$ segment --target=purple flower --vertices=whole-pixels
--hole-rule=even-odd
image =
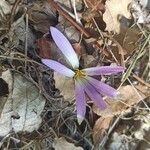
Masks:
[[[91,76],[96,75],[106,75],[120,72],[124,71],[124,68],[120,66],[111,66],[93,67],[80,70],[79,67],[79,62],[78,57],[67,38],[57,29],[53,27],[50,27],[50,30],[52,37],[56,44],[70,64],[72,68],[73,69],[70,69],[56,61],[48,59],[42,59],[42,62],[47,66],[65,76],[73,78],[75,82],[75,90],[76,106],[78,122],[81,123],[85,115],[86,111],[86,105],[85,92],[89,97],[95,104],[95,105],[101,109],[105,109],[106,107],[106,102],[103,100],[102,95],[106,95],[110,97],[113,97],[117,95],[117,90],[116,90],[108,85],[91,77]]]

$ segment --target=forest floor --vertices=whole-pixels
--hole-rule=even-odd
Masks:
[[[150,149],[150,0],[54,0],[1,0],[0,3],[0,149],[5,150],[101,150],[146,150]],[[40,59],[52,59],[65,64],[67,63],[63,55],[53,40],[49,30],[51,25],[63,33],[65,37],[69,40],[78,56],[81,68],[100,66],[119,65],[125,68],[124,72],[113,75],[104,75],[94,77],[118,90],[120,94],[116,99],[105,96],[103,98],[107,104],[107,108],[102,110],[95,106],[91,100],[87,97],[86,114],[82,123],[78,124],[76,110],[74,90],[74,80],[63,76],[45,66]]]

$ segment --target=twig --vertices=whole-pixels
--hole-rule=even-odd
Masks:
[[[77,13],[76,6],[76,0],[72,0],[74,12],[75,18],[77,22],[80,22],[80,20]]]
[[[26,21],[25,34],[25,59],[27,59],[28,51],[28,14],[26,14]],[[27,61],[25,61],[25,71],[26,73],[27,65]]]
[[[42,64],[30,59],[19,58],[13,57],[2,55],[0,55],[0,58],[13,60],[26,61],[32,63],[36,63],[34,64],[45,66],[43,65]]]
[[[150,84],[148,83],[147,83],[135,74],[134,75],[134,72],[132,76],[137,80],[143,84],[150,88]]]
[[[10,133],[8,134],[1,139],[0,144],[0,148],[1,148],[3,144],[7,139],[9,136],[10,138]]]

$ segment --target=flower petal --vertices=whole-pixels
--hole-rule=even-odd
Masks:
[[[73,77],[75,73],[70,69],[56,61],[48,59],[42,59],[43,64],[44,64],[50,68],[63,75],[69,77]]]
[[[92,100],[93,100],[96,106],[102,109],[105,109],[107,107],[106,103],[103,99],[102,97],[97,91],[88,81],[89,80],[87,80],[83,78],[82,81],[84,85],[84,89],[87,94],[90,98]]]
[[[78,68],[79,66],[79,61],[77,55],[74,50],[72,46],[68,40],[59,30],[54,27],[50,27],[50,31],[53,39],[58,47],[62,52],[71,64],[74,69]]]
[[[118,93],[117,90],[106,84],[100,81],[88,76],[88,77],[85,78],[89,81],[89,83],[93,85],[98,92],[104,95],[106,95],[110,97],[114,97],[117,96]]]
[[[121,66],[103,66],[101,67],[94,67],[83,69],[83,72],[84,70],[86,74],[91,76],[94,75],[104,75],[118,73],[124,71],[125,68]]]
[[[76,80],[75,81],[75,92],[76,104],[77,116],[78,122],[80,125],[83,120],[85,116],[86,110],[86,102],[85,95],[82,84],[78,82],[80,81]]]

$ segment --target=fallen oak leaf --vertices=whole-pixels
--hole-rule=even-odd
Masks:
[[[141,96],[141,99],[137,94],[133,88],[132,86],[128,85],[126,86],[122,86],[119,90],[121,97],[118,98],[118,100],[112,100],[111,98],[107,98],[106,100],[108,104],[108,107],[104,110],[102,111],[95,106],[93,106],[93,110],[97,115],[102,116],[104,117],[117,115],[121,113],[127,109],[129,107],[136,104],[147,96],[148,95],[142,94],[144,93],[143,92],[148,93],[148,89],[146,87],[146,90],[144,87],[145,86],[140,86],[142,89],[145,89],[142,93],[140,92],[139,92]],[[149,95],[150,97],[150,92]]]

